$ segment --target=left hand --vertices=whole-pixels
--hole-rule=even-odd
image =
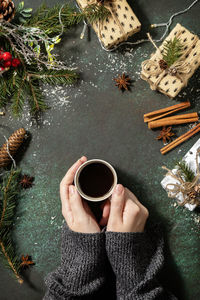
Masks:
[[[85,200],[82,200],[74,185],[72,185],[74,178],[76,172],[80,165],[87,161],[87,157],[83,156],[69,169],[65,176],[62,180],[60,184],[60,194],[62,205],[62,213],[70,229],[77,232],[88,233],[92,233],[101,232],[100,227],[96,220],[87,203]],[[108,217],[109,213],[109,203],[108,201],[103,204],[102,209],[103,210],[102,217],[100,224],[103,226],[107,224]]]

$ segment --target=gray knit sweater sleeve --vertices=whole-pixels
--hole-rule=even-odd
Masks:
[[[75,232],[71,231],[65,223],[62,232],[61,259],[61,266],[51,273],[44,279],[47,286],[47,291],[43,299],[46,300],[52,300],[56,299],[60,300],[67,299],[95,299],[95,294],[104,287],[105,279],[105,264],[106,259],[105,246],[105,236],[104,232],[87,234]]]
[[[158,281],[158,276],[164,262],[163,249],[163,239],[157,229],[155,228],[154,232],[132,233],[106,232],[106,246],[107,254],[116,278],[117,299],[130,300],[134,300],[171,299],[177,299],[167,291],[165,291]]]

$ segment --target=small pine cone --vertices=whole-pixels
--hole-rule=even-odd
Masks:
[[[189,192],[188,191],[187,196],[188,196],[190,200],[192,200],[196,199],[197,195],[196,191],[194,190],[193,190]]]
[[[164,70],[168,68],[168,66],[165,60],[161,59],[159,62],[159,65],[162,70]]]
[[[0,22],[4,20],[5,21],[9,22],[14,18],[15,14],[15,7],[13,1],[9,0],[0,0]]]
[[[9,148],[10,155],[13,156],[15,155],[19,147],[20,147],[24,140],[26,132],[24,128],[20,128],[11,135],[8,140]],[[2,147],[0,149],[0,168],[8,166],[11,161],[11,159],[8,153],[7,148],[7,143],[4,143]]]
[[[199,195],[200,195],[200,184],[199,184],[194,187],[194,191]]]

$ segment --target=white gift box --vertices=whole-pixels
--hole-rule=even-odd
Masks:
[[[196,152],[197,150],[200,146],[200,138],[186,154],[183,158],[183,159],[190,168],[195,174],[196,176]],[[170,175],[168,175],[164,177],[164,178],[161,182],[162,187],[167,191],[166,187],[169,183],[169,188],[170,186],[170,184],[179,184],[181,183]],[[193,211],[196,207],[196,205],[194,204],[185,204],[184,206],[191,211]],[[182,193],[181,192],[176,195],[176,199],[181,202],[183,202],[184,201]],[[172,173],[176,174],[177,170],[177,167],[175,167],[172,171]],[[173,189],[173,186],[172,187]],[[173,196],[173,193],[172,194]]]

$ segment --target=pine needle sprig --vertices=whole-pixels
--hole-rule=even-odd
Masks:
[[[23,109],[23,108],[26,98],[27,92],[28,94],[27,87],[25,74],[24,72],[21,74],[18,73],[12,77],[15,82],[15,87],[16,87],[12,94],[11,102],[12,102],[11,108],[14,116],[19,116]]]
[[[193,171],[191,169],[187,164],[185,161],[180,161],[176,163],[176,164],[184,177],[185,181],[188,182],[192,182],[193,178],[194,180],[195,175]]]
[[[0,186],[0,228],[1,232],[4,227],[8,228],[7,227],[12,225],[13,221],[14,212],[16,207],[16,199],[15,197],[19,194],[19,190],[18,179],[20,175],[20,171],[19,169],[17,170],[11,169],[11,171],[7,172],[6,173],[1,181]]]
[[[20,191],[18,182],[20,175],[20,169],[12,169],[5,173],[1,179],[0,184],[0,256],[2,257],[6,267],[12,270],[13,274],[20,284],[23,280],[20,275],[20,260],[19,260],[15,250],[14,244],[12,240],[12,236],[11,232],[13,225],[13,221],[19,195]]]
[[[166,63],[167,63],[168,67],[169,67],[174,64],[175,60],[176,62],[182,54],[183,50],[183,45],[181,43],[180,39],[177,39],[175,36],[173,40],[165,41],[163,48],[164,52],[163,53],[163,58]]]
[[[56,85],[71,84],[76,80],[79,78],[78,74],[71,70],[50,70],[46,69],[39,74],[35,73],[36,72],[29,73],[29,78],[38,79],[41,81],[39,82],[47,83],[52,85]]]
[[[21,264],[19,259],[17,255],[16,254],[14,245],[12,241],[12,238],[9,233],[6,233],[5,235],[1,237],[0,242],[0,257],[2,257],[2,261],[4,262],[5,267],[13,272],[13,274],[19,283],[22,284],[23,282],[23,280],[20,274],[21,268]]]
[[[93,23],[99,21],[99,20],[103,21],[105,19],[110,15],[110,11],[103,5],[91,4],[92,5],[88,5],[83,11],[83,16],[86,17],[89,23]]]
[[[62,27],[60,23],[59,16],[59,12],[64,29],[66,29],[79,23],[85,18],[89,21],[87,22],[92,23],[96,21],[103,20],[109,16],[110,14],[109,10],[102,5],[92,4],[87,6],[82,12],[77,12],[76,8],[73,8],[66,4],[62,6],[58,4],[52,7],[53,8],[48,8],[44,2],[38,9],[35,13],[33,17],[24,25],[27,26],[36,27],[48,34],[60,34]]]
[[[48,107],[49,106],[45,104],[44,100],[44,96],[40,87],[39,80],[37,79],[35,80],[31,78],[30,77],[28,81],[29,87],[29,91],[28,89],[29,97],[29,101],[31,109],[31,113],[34,115],[40,112],[45,111]]]
[[[36,11],[32,18],[25,25],[25,26],[30,27],[34,27],[38,28],[43,31],[47,34],[58,34],[61,32],[62,28],[61,23],[60,25],[59,15],[60,9],[61,11],[61,20],[65,28],[76,24],[77,22],[75,9],[71,8],[69,5],[65,4],[61,10],[61,5],[56,5],[50,8],[49,9],[45,3],[43,3]]]

